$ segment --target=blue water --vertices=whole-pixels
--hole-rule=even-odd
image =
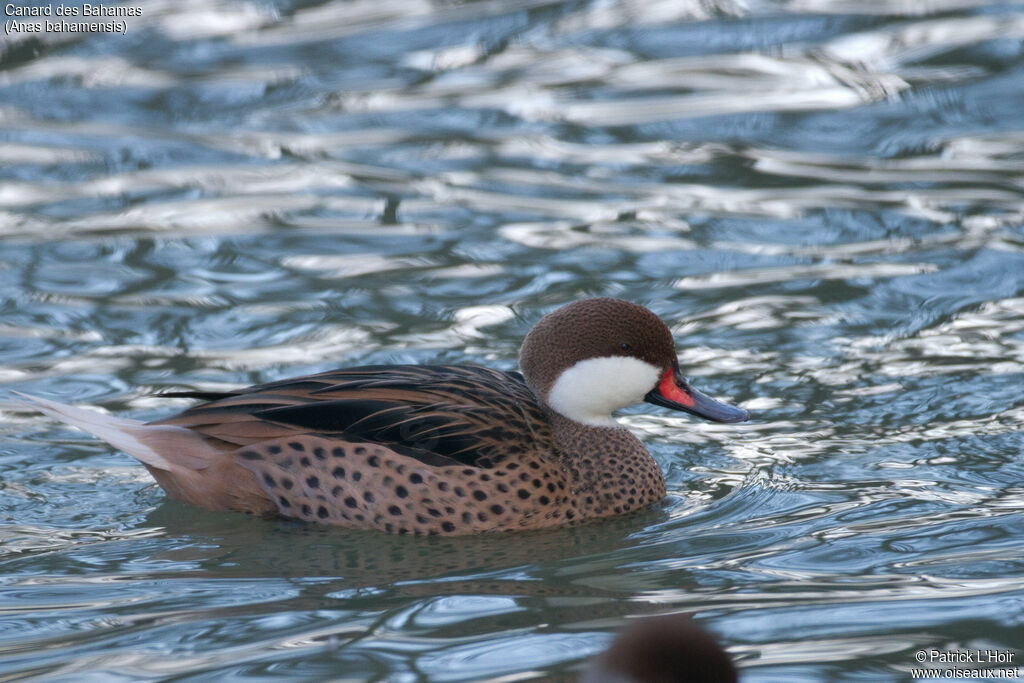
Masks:
[[[259,677],[458,681],[572,676],[627,623],[646,614],[687,613],[720,638],[748,681],[909,680],[920,650],[994,649],[1024,660],[1024,8],[1014,2],[631,2],[221,2],[137,0],[125,33],[4,34],[0,50],[0,677],[60,680],[224,680]],[[646,442],[666,474],[670,497],[650,512],[567,530],[453,539],[395,537],[206,512],[170,501],[133,459],[13,403],[11,389],[145,419],[168,416],[189,402],[153,396],[164,389],[233,387],[351,364],[473,362],[510,370],[529,325],[558,305],[592,294],[617,296],[649,305],[671,325],[693,384],[746,407],[755,417],[743,425],[711,425],[645,404],[625,411],[621,420]]]

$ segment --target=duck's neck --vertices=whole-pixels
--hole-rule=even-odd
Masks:
[[[596,435],[605,434],[610,430],[617,431],[626,431],[616,420],[609,416],[604,420],[599,421],[583,422],[569,418],[548,407],[547,410],[551,424],[556,434],[592,433]]]
[[[584,516],[596,517],[620,514],[649,505],[662,499],[666,493],[663,476],[657,463],[638,439],[626,429],[613,422],[608,426],[589,425],[574,421],[550,409],[549,416],[559,461],[569,477],[571,487]]]

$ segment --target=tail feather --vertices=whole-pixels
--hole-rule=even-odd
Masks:
[[[201,469],[209,464],[209,459],[188,452],[201,454],[205,451],[213,451],[195,433],[179,427],[151,425],[133,419],[117,417],[21,393],[14,392],[28,405],[55,419],[90,433],[151,467],[169,471],[177,467]],[[158,450],[164,450],[168,455],[163,454]]]
[[[262,516],[271,516],[278,513],[277,505],[260,486],[255,474],[244,467],[231,455],[231,449],[221,450],[195,432],[180,426],[144,423],[140,421],[112,416],[98,412],[18,393],[23,402],[58,420],[93,434],[142,462],[160,485],[171,497],[212,510],[234,510]]]

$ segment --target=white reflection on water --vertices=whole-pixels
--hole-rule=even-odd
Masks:
[[[41,526],[22,524],[0,525],[0,553],[9,558],[16,555],[58,551],[91,544],[162,536],[163,530],[156,528],[106,530],[88,529],[59,529],[49,525]],[[13,580],[6,585],[31,585],[40,583],[44,577]],[[66,588],[66,582],[55,578],[49,582]],[[32,610],[42,609],[41,605],[33,604]],[[68,608],[67,604],[51,608]],[[8,606],[5,611],[12,608]]]
[[[87,88],[127,87],[156,88],[169,87],[178,81],[173,76],[158,71],[137,67],[126,59],[114,56],[74,57],[59,57],[53,56],[44,60],[35,60],[24,66],[0,72],[0,84],[7,85],[52,79],[70,79]]]
[[[805,663],[817,663],[842,660],[847,657],[884,655],[911,649],[917,641],[912,637],[900,637],[887,636],[877,637],[842,638],[789,641],[776,642],[768,646],[737,646],[731,651],[742,661],[745,656],[756,657],[760,665],[766,666]]]
[[[1002,16],[981,16],[946,18],[912,22],[889,29],[849,35],[829,42],[823,49],[830,56],[838,60],[871,66],[880,69],[893,69],[915,62],[921,62],[959,47],[993,39],[1019,39],[1024,37],[1024,17],[1010,14]]]
[[[695,289],[765,284],[775,282],[787,282],[803,279],[832,279],[845,280],[857,278],[875,278],[896,277],[937,271],[938,267],[931,264],[912,264],[875,263],[871,264],[828,264],[805,266],[790,266],[768,269],[725,272],[678,279],[674,284],[677,288],[689,290]]]

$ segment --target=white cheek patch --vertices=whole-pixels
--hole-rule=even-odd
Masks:
[[[547,402],[550,407],[567,418],[586,424],[598,426],[616,426],[610,414],[615,410],[640,402],[647,393],[656,386],[660,378],[660,370],[655,366],[633,357],[599,357],[581,361],[562,372],[548,394]]]

